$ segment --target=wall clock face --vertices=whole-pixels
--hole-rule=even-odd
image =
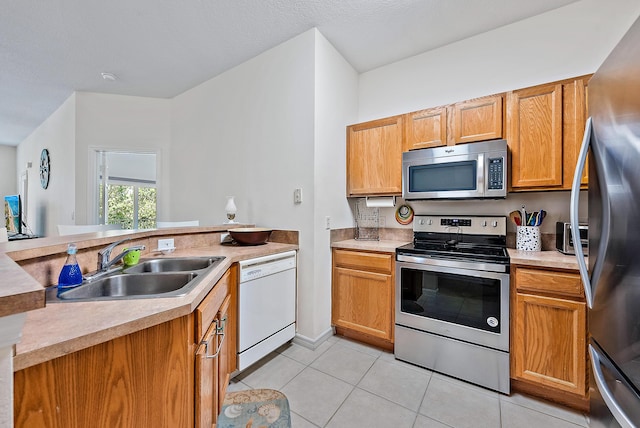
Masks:
[[[40,164],[40,179],[41,185],[43,189],[47,189],[49,183],[50,171],[50,160],[49,153],[47,149],[43,149],[41,153]]]

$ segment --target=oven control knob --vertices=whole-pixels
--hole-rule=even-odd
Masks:
[[[499,323],[496,317],[488,317],[486,321],[489,326],[493,328],[497,327]]]
[[[417,222],[421,225],[424,225],[425,223],[424,219],[421,219]]]
[[[428,225],[432,225],[433,222],[430,218],[428,221]]]
[[[498,222],[497,221],[493,221],[492,224],[493,227],[497,227],[498,226]]]
[[[482,224],[481,222],[482,227],[486,227],[487,225],[487,221],[482,221]]]

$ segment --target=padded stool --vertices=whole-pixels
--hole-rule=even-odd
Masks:
[[[291,421],[289,404],[285,395],[278,391],[270,389],[254,389],[227,393],[216,426],[219,428],[255,428],[259,427],[280,428],[291,428]]]

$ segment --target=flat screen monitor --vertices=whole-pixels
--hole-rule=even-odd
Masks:
[[[5,217],[5,225],[9,234],[22,234],[22,206],[21,202],[20,195],[9,195],[4,197]]]

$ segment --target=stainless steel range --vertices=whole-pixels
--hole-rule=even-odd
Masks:
[[[509,258],[506,248],[506,217],[458,216],[428,216],[417,216],[414,220],[414,242],[396,249],[396,285],[395,358],[402,360],[507,394],[510,390],[509,369]]]

